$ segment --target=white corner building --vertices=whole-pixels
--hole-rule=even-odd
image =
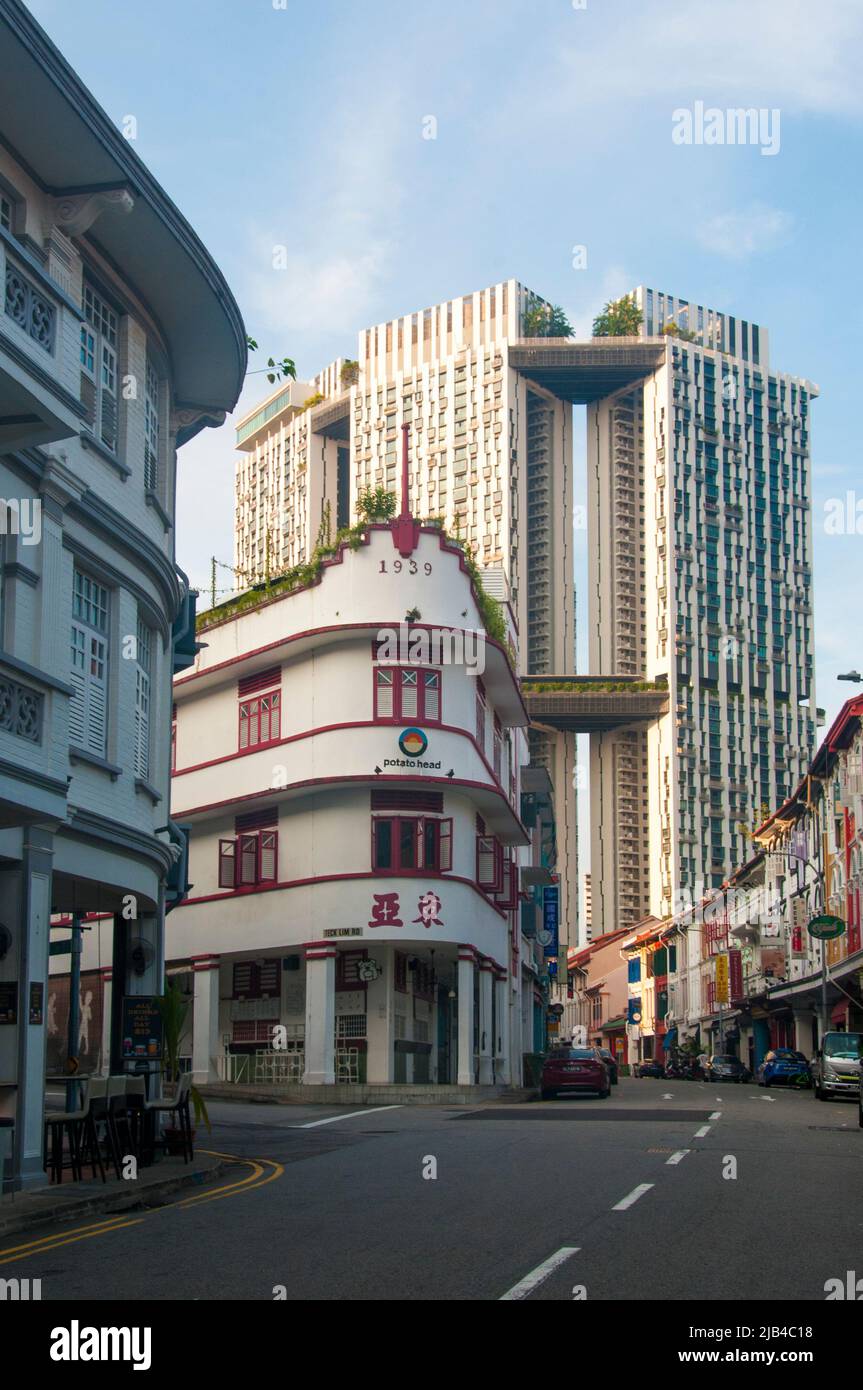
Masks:
[[[533,1050],[539,972],[521,929],[518,864],[530,842],[520,816],[520,769],[527,761],[526,716],[509,650],[487,637],[463,551],[438,528],[404,518],[372,525],[338,547],[311,582],[291,590],[261,587],[207,612],[198,632],[202,645],[193,668],[177,678],[173,816],[191,829],[190,894],[170,915],[168,964],[193,996],[191,1054],[195,1082],[274,1080],[313,1086],[420,1084],[457,1087],[521,1085],[521,1053]],[[513,651],[518,630],[505,606]]]

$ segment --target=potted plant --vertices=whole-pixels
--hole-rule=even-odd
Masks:
[[[166,1088],[174,1093],[180,1077],[180,1046],[190,1002],[184,997],[175,981],[169,981],[163,994],[154,1001],[161,1017],[163,1036],[163,1053],[162,1072]],[[204,1098],[193,1084],[189,1093],[194,1111],[194,1124],[204,1123],[211,1134],[211,1126]],[[182,1154],[182,1136],[178,1127],[170,1124],[164,1127],[163,1135],[167,1151],[171,1154]],[[193,1143],[196,1131],[193,1126],[192,1137]]]

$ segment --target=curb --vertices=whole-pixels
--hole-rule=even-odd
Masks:
[[[8,1216],[0,1214],[0,1237],[57,1221],[72,1220],[98,1213],[121,1213],[151,1205],[153,1201],[189,1186],[202,1186],[225,1171],[229,1165],[222,1160],[205,1170],[199,1169],[154,1182],[136,1190],[108,1193],[97,1193],[72,1200],[59,1200],[38,1208],[32,1208],[17,1215],[12,1210]]]

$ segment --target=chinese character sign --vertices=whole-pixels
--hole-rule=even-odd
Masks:
[[[368,923],[369,927],[389,926],[394,927],[403,927],[403,922],[400,917],[399,895],[395,893],[373,894],[373,903],[371,911],[371,918]]]
[[[715,979],[716,985],[715,999],[718,1004],[729,1004],[729,961],[727,953],[716,955],[715,961],[716,971]]]
[[[445,925],[439,916],[442,907],[441,900],[434,891],[428,891],[418,899],[418,917],[413,919],[413,923],[420,923],[428,929],[433,925]]]

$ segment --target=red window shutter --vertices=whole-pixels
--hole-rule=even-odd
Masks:
[[[281,684],[281,666],[275,666],[241,678],[238,683],[238,694],[242,696],[273,687]]]
[[[453,822],[451,817],[439,821],[439,867],[441,872],[451,871],[452,865],[452,830]]]
[[[375,716],[377,720],[391,719],[395,717],[394,696],[394,673],[392,669],[378,668],[375,672]]]
[[[477,885],[489,892],[497,892],[500,888],[501,861],[499,852],[500,848],[496,839],[492,836],[481,835],[477,837]]]
[[[415,839],[416,846],[415,855],[415,867],[418,869],[425,867],[425,823],[422,818],[418,818],[414,821]]]
[[[419,718],[418,693],[418,684],[419,674],[416,670],[404,668],[399,672],[400,688],[400,717],[404,720],[414,720]]]
[[[236,841],[232,839],[219,840],[219,865],[218,876],[219,886],[223,888],[232,888],[236,886]]]
[[[275,882],[277,878],[277,858],[278,836],[277,831],[267,830],[261,830],[259,837],[259,881],[264,882]]]
[[[511,909],[517,905],[518,897],[518,869],[512,859],[511,855],[503,854],[501,862],[501,890],[496,896],[499,907]]]
[[[258,834],[244,834],[239,837],[238,850],[238,885],[243,886],[254,885],[258,879]]]
[[[260,963],[257,970],[258,978],[258,997],[275,998],[280,995],[280,979],[281,965],[279,959],[266,959]]]
[[[278,829],[278,807],[269,807],[235,816],[235,824],[234,828],[236,833],[244,832],[266,828]]]
[[[441,718],[441,706],[440,693],[441,681],[440,672],[422,672],[424,705],[422,717],[425,722],[439,723]]]
[[[235,998],[252,997],[255,991],[254,969],[252,962],[244,961],[235,963],[233,969],[233,994]]]

